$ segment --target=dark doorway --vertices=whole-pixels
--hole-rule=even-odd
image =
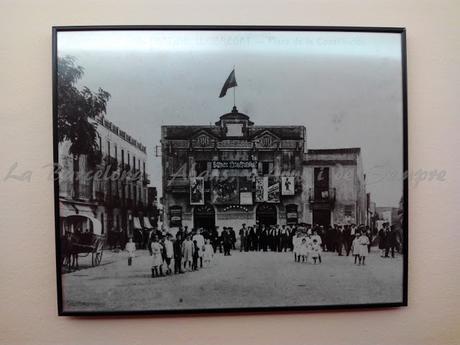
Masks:
[[[276,206],[271,204],[262,204],[257,207],[256,214],[256,219],[259,224],[266,225],[273,225],[277,224],[277,213]]]
[[[320,210],[313,210],[313,224],[316,225],[316,224],[321,225],[326,227],[331,225],[330,222],[331,215],[331,211],[327,209],[323,210],[322,209]]]
[[[215,228],[215,211],[212,205],[204,205],[202,206],[195,206],[194,209],[194,229],[201,228],[208,230],[214,230]]]

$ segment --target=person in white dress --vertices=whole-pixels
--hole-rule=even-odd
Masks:
[[[130,237],[126,245],[125,249],[128,253],[128,265],[130,266],[132,265],[132,261],[135,256],[136,247],[134,242],[132,240]]]
[[[298,252],[299,257],[300,255],[299,261],[300,263],[300,257],[302,260],[302,262],[306,262],[308,259],[308,248],[307,237],[302,237]]]
[[[321,252],[322,250],[320,245],[317,239],[313,239],[310,246],[310,255],[314,262],[315,265],[317,261],[320,263],[321,263]]]
[[[152,269],[152,278],[160,276],[159,275],[159,271],[160,267],[163,263],[162,254],[163,247],[162,246],[158,241],[158,237],[154,235],[152,242],[151,241]]]
[[[198,250],[198,256],[200,263],[200,268],[204,267],[203,266],[203,253],[205,242],[204,236],[201,234],[202,230],[203,229],[198,229],[197,233],[192,237],[192,242],[196,241],[197,246]]]
[[[313,230],[313,233],[311,237],[311,239],[312,243],[315,239],[319,245],[320,247],[322,244],[322,240],[320,234],[319,236],[316,230]]]
[[[294,236],[292,240],[294,256],[295,262],[300,262],[300,250],[302,239],[301,235],[303,235],[299,232],[297,232],[295,236]]]
[[[356,233],[355,231],[355,237],[352,243],[352,253],[354,257],[354,264],[356,265],[358,262],[358,260],[360,265],[361,261],[359,257],[360,252],[359,233]]]
[[[364,232],[360,234],[359,241],[359,260],[362,265],[365,265],[365,259],[368,253],[368,246],[370,243],[370,241],[366,234]]]
[[[308,235],[304,238],[306,239],[306,243],[305,247],[306,247],[305,257],[305,261],[308,262],[308,258],[311,257],[312,251],[312,247],[313,241],[311,235]]]
[[[203,258],[204,264],[205,266],[209,266],[214,255],[214,250],[209,239],[207,239],[205,245],[204,244]]]
[[[165,240],[163,244],[164,248],[164,255],[166,266],[166,274],[168,274],[168,275],[172,273],[172,264],[174,256],[174,251],[173,244],[172,239],[171,241],[172,235],[168,233]]]

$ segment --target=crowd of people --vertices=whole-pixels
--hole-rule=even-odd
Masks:
[[[369,227],[364,225],[336,225],[325,228],[324,226],[306,224],[294,225],[265,225],[247,226],[243,223],[238,233],[239,244],[238,244],[236,233],[232,227],[224,227],[220,233],[217,228],[211,229],[190,229],[181,226],[175,235],[158,230],[152,231],[147,242],[147,247],[152,258],[151,276],[155,277],[173,274],[180,274],[189,271],[195,271],[210,265],[215,252],[219,252],[226,256],[231,255],[231,249],[247,252],[252,251],[293,252],[295,262],[305,262],[322,263],[321,252],[331,252],[341,256],[354,256],[354,263],[360,265],[365,265],[365,260],[369,253],[372,241],[372,233]],[[382,251],[382,257],[394,257],[399,244],[397,232],[386,222],[378,233],[379,247]],[[135,255],[136,247],[131,238],[125,248],[129,255],[128,263],[130,266]]]
[[[168,275],[185,273],[187,271],[195,271],[205,266],[209,266],[214,255],[214,249],[210,242],[210,239],[204,237],[202,228],[191,232],[184,232],[181,228],[174,237],[170,232],[165,234],[160,231],[152,231],[148,242],[147,247],[152,258],[151,273],[152,278]],[[132,261],[135,256],[136,247],[131,237],[125,247],[128,254],[128,265],[132,265]]]

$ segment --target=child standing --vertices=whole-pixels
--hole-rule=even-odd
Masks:
[[[300,244],[298,251],[299,261],[300,263],[300,257],[302,260],[302,262],[306,262],[308,259],[308,246],[307,241],[305,237],[303,237]]]
[[[132,264],[132,260],[135,256],[135,252],[136,248],[135,244],[132,240],[130,237],[126,245],[125,249],[128,253],[128,265],[131,266]]]
[[[209,266],[214,255],[214,250],[211,244],[209,239],[207,239],[205,245],[204,244],[203,260],[205,265]]]
[[[312,243],[311,246],[311,256],[313,259],[315,265],[317,260],[321,263],[321,246],[317,239],[315,238]]]
[[[359,260],[362,265],[365,265],[365,259],[368,253],[368,246],[370,242],[369,238],[368,238],[364,232],[363,232],[359,238]]]
[[[354,263],[356,266],[358,259],[360,265],[361,261],[359,257],[360,251],[360,245],[359,240],[360,234],[356,232],[355,235],[355,237],[352,243],[352,253],[354,257]]]
[[[308,258],[311,257],[312,257],[313,250],[312,249],[313,242],[311,234],[312,233],[308,234],[307,233],[306,242],[306,255],[305,261],[308,262]]]
[[[302,239],[301,238],[301,234],[300,232],[296,232],[298,233],[293,237],[292,241],[294,256],[295,262],[300,262],[300,252],[299,254]]]
[[[166,265],[166,274],[168,275],[172,273],[171,264],[174,254],[173,242],[171,240],[172,234],[168,233],[164,242],[164,254]]]
[[[162,255],[162,246],[158,241],[158,237],[154,236],[152,241],[151,243],[152,263],[152,278],[160,276],[159,275],[159,270],[162,264],[163,264]]]

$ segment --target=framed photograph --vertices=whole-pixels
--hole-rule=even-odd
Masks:
[[[59,315],[105,315],[400,307],[407,305],[407,264],[408,260],[407,107],[405,29],[399,28],[215,26],[53,27],[53,97],[55,188],[56,258]]]

